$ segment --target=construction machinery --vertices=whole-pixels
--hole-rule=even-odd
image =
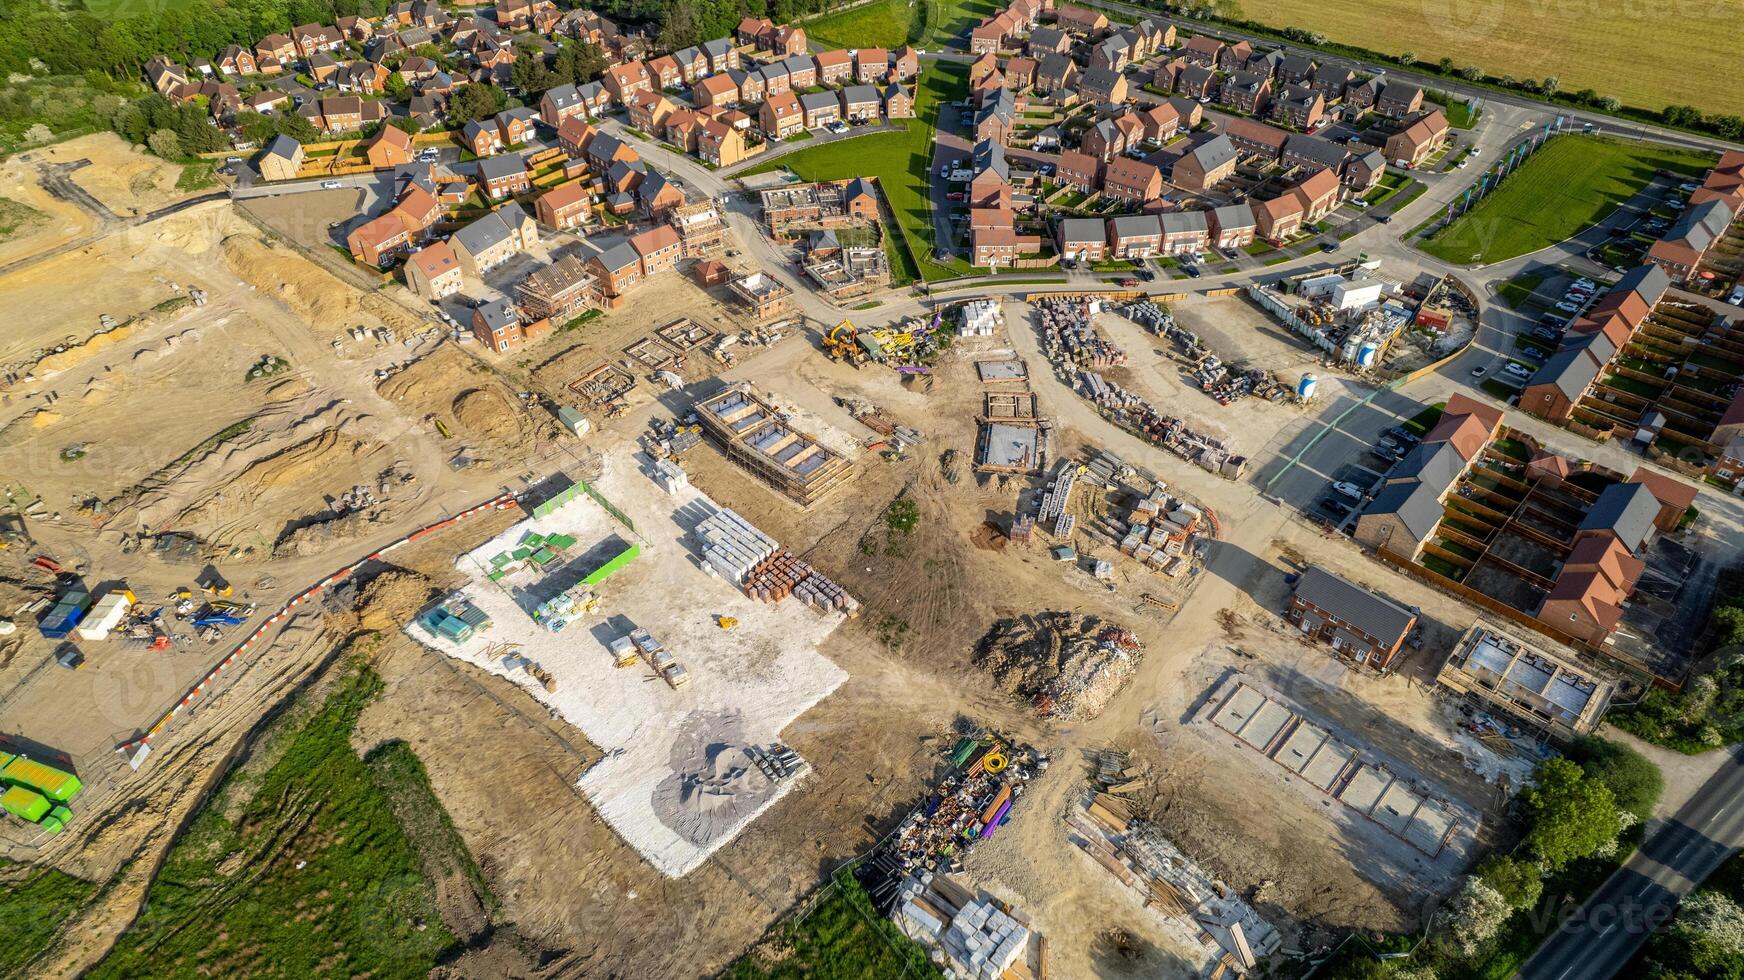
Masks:
[[[845,319],[821,337],[821,344],[826,354],[833,359],[858,367],[868,359],[867,352],[860,342],[859,331],[850,320]]]
[[[215,568],[208,566],[203,571],[197,583],[202,591],[212,597],[226,597],[232,594],[233,590],[231,585]]]

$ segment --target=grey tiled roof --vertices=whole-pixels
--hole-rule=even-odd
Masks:
[[[1602,492],[1579,526],[1580,531],[1612,530],[1635,557],[1641,557],[1641,547],[1653,529],[1653,523],[1660,510],[1660,504],[1646,485],[1638,483],[1613,484]]]
[[[1337,619],[1381,640],[1382,644],[1389,644],[1403,637],[1416,616],[1409,609],[1389,599],[1363,589],[1318,567],[1311,567],[1303,573],[1295,591],[1299,598]]]

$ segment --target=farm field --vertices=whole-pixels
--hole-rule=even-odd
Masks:
[[[1699,175],[1715,159],[1709,154],[1572,134],[1554,139],[1527,160],[1499,189],[1420,247],[1425,251],[1448,262],[1488,264],[1535,251],[1569,238],[1602,219],[1622,202],[1648,183],[1659,168]]]
[[[875,0],[869,3],[804,22],[808,37],[815,46],[845,48],[876,46],[891,48],[912,44],[928,49],[942,46],[999,8],[992,0]]]
[[[1626,4],[1504,4],[1496,0],[1473,4],[1427,4],[1412,0],[1275,0],[1271,3],[1242,5],[1241,16],[1275,27],[1295,27],[1321,32],[1334,42],[1361,46],[1393,56],[1411,50],[1421,62],[1433,63],[1446,56],[1459,65],[1476,65],[1493,75],[1511,74],[1521,78],[1558,77],[1562,91],[1591,90],[1654,111],[1668,104],[1689,104],[1707,112],[1744,113],[1744,86],[1715,84],[1716,79],[1736,76],[1736,7],[1725,3],[1681,8],[1677,17],[1662,17],[1649,8]],[[1618,38],[1630,38],[1630,57],[1616,58]]]
[[[876,134],[822,144],[785,156],[762,167],[752,168],[745,175],[786,167],[805,181],[833,180],[859,176],[876,176],[912,255],[898,266],[899,274],[905,267],[910,277],[934,280],[961,275],[964,270],[931,262],[933,237],[928,184],[934,119],[938,105],[959,98],[966,82],[966,65],[934,62],[922,72],[916,93],[916,119],[906,121],[905,132]]]

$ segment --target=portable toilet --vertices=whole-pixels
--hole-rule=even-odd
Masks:
[[[1301,401],[1306,402],[1312,400],[1316,393],[1318,384],[1317,374],[1307,373],[1302,376],[1297,386],[1296,392]]]

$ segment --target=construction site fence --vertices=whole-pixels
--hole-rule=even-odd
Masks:
[[[348,579],[368,563],[378,561],[389,552],[482,513],[509,508],[517,504],[513,494],[503,493],[442,520],[426,525],[323,578],[294,597],[260,625],[204,676],[137,738],[117,746],[117,751],[132,768],[138,769],[149,753],[150,741],[186,709],[216,686],[222,673],[234,666],[258,642],[265,646],[264,637],[281,623],[296,613],[303,604],[319,602],[323,591]]]
[[[541,501],[531,508],[531,515],[536,518],[542,518],[547,516],[571,502],[578,496],[582,494],[581,484],[577,482],[570,482],[567,486]]]
[[[1122,289],[1114,290],[1103,289],[1099,290],[1059,291],[1040,292],[1025,294],[1024,302],[1035,303],[1051,299],[1069,300],[1074,299],[1101,299],[1121,301],[1129,301],[1148,297],[1143,291],[1135,289]],[[1153,297],[1159,301],[1169,301],[1184,298],[1184,294],[1172,294],[1168,297]]]
[[[618,521],[632,532],[636,531],[635,525],[628,515],[621,510],[593,486],[585,480],[578,480],[577,482],[584,492]]]
[[[591,587],[599,584],[636,559],[640,553],[640,545],[633,543],[610,559],[598,569],[586,576],[583,580],[583,584]]]
[[[1227,288],[1210,289],[1205,291],[1204,294],[1207,298],[1213,298],[1224,297],[1238,294],[1242,291],[1240,287],[1225,287]]]

